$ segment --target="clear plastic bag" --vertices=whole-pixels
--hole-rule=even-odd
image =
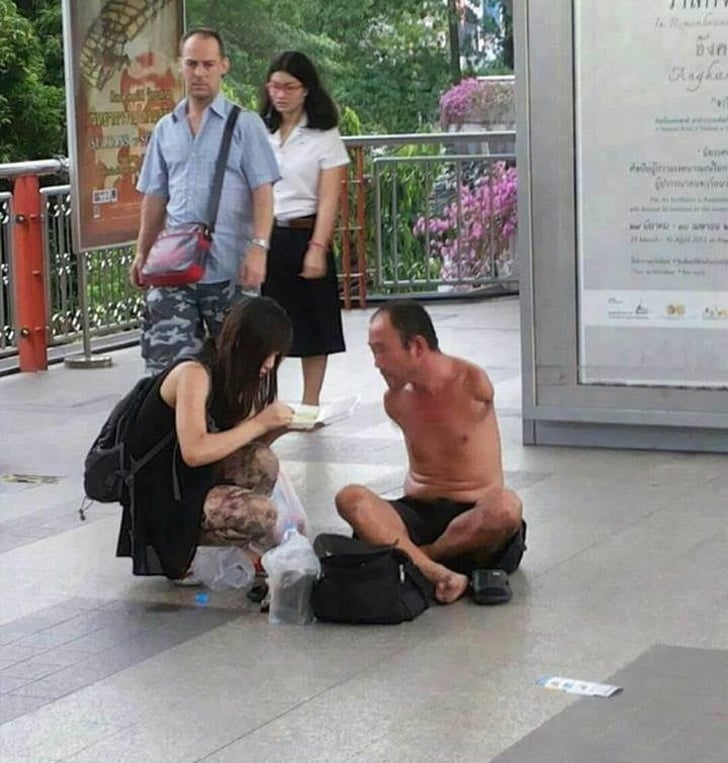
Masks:
[[[214,591],[222,591],[230,588],[237,589],[248,589],[252,587],[255,577],[255,569],[250,559],[244,550],[236,546],[199,546],[192,564],[192,575],[197,578],[207,587]]]
[[[313,622],[314,616],[311,601],[313,585],[320,573],[320,562],[309,540],[295,529],[289,529],[285,533],[281,544],[265,553],[261,560],[262,564],[268,575],[270,597],[269,622],[275,624],[303,624]]]
[[[276,508],[278,516],[274,532],[274,538],[276,545],[281,542],[286,531],[291,528],[295,528],[303,535],[307,535],[307,520],[304,508],[289,478],[281,468],[272,492],[271,498]]]

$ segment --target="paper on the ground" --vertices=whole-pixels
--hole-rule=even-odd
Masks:
[[[288,427],[292,429],[307,430],[318,426],[329,425],[346,418],[351,415],[359,402],[361,396],[356,396],[345,398],[323,403],[318,406],[314,406],[297,403],[289,403],[294,410],[294,418]]]
[[[623,690],[617,686],[586,681],[556,676],[546,676],[538,679],[536,683],[544,688],[563,691],[569,693],[577,694],[585,696],[602,697],[608,698]]]
[[[58,483],[62,478],[58,476],[45,475],[27,474],[11,473],[9,474],[0,475],[0,482],[9,483],[47,484],[51,484]]]

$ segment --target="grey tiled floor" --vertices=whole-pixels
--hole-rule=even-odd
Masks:
[[[542,763],[618,763],[625,760],[634,763],[685,763],[690,760],[705,763],[725,763],[728,740],[728,651],[657,645],[608,679],[608,683],[622,687],[624,691],[609,699],[582,698],[497,758],[495,763],[519,763],[533,760]]]
[[[0,724],[6,722],[127,668],[223,624],[237,616],[233,609],[226,609],[126,601],[95,601],[76,598],[39,611],[0,627]]]
[[[78,521],[82,457],[109,408],[142,369],[136,349],[119,351],[112,369],[83,371],[54,367],[44,374],[0,378],[0,472],[59,475],[58,484],[0,483],[0,759],[3,763],[177,761],[475,761],[608,761],[638,763],[724,760],[728,648],[728,474],[725,456],[523,447],[520,442],[520,358],[517,300],[436,304],[430,306],[444,350],[466,356],[490,370],[495,385],[508,479],[525,500],[530,545],[521,570],[512,577],[514,601],[500,608],[478,608],[468,601],[428,611],[414,622],[398,627],[274,627],[237,593],[212,594],[206,607],[195,607],[195,591],[175,588],[160,579],[133,579],[127,561],[113,558],[119,512],[112,506],[92,506],[86,523]],[[345,314],[348,353],[332,358],[324,397],[361,393],[362,403],[350,420],[311,434],[290,434],[276,448],[308,511],[313,532],[342,529],[332,505],[337,488],[356,481],[393,496],[400,491],[405,453],[399,434],[380,409],[382,385],[366,350],[367,311]],[[582,700],[535,686],[536,678],[547,674],[623,682],[625,693],[611,700]],[[301,394],[297,361],[282,364],[281,398],[294,400]]]

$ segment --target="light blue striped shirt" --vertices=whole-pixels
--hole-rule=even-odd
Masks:
[[[171,113],[162,118],[155,127],[146,152],[136,189],[143,193],[167,198],[167,226],[206,221],[211,187],[225,123],[232,105],[221,93],[214,100],[205,110],[198,133],[193,135],[186,117],[187,101],[183,99]],[[239,265],[246,252],[252,232],[252,190],[264,184],[276,182],[281,175],[269,141],[268,132],[261,118],[252,111],[241,109],[232,138],[210,256],[202,282],[213,283],[236,279]]]

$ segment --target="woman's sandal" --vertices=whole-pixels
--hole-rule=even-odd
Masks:
[[[179,587],[198,587],[203,585],[203,583],[199,578],[195,577],[191,569],[184,577],[176,579],[171,579],[172,584]]]

